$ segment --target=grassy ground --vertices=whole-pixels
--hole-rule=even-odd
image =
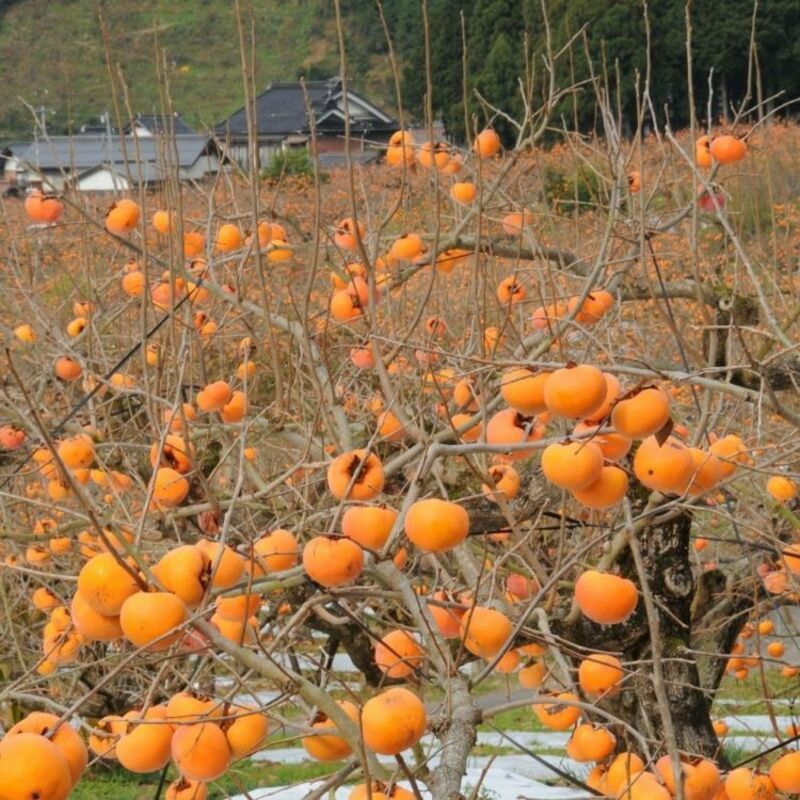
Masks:
[[[724,678],[720,688],[718,699],[735,702],[716,703],[713,709],[714,716],[750,714],[768,714],[768,705],[764,700],[764,693],[760,671],[753,669],[745,680],[738,680],[731,676]],[[777,704],[774,711],[778,716],[790,713],[786,704],[795,700],[798,694],[798,677],[788,678],[781,675],[777,670],[770,669],[764,671],[764,678],[772,703]]]
[[[210,786],[209,797],[215,800],[233,795],[255,787],[279,786],[314,779],[334,772],[341,765],[310,762],[295,764],[275,764],[268,762],[256,762],[247,760],[238,764],[219,781]],[[153,800],[159,782],[160,774],[135,776],[120,769],[97,769],[83,778],[71,795],[72,800]],[[168,781],[176,776],[172,767],[168,773]]]

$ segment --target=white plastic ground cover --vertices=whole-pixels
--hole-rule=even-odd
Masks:
[[[491,765],[481,785],[483,797],[489,800],[577,800],[590,796],[576,787],[550,785],[549,781],[560,780],[556,774],[545,765],[530,757],[521,754],[496,756],[493,761],[488,756],[476,756],[469,759],[467,772],[463,781],[464,794],[469,794],[468,788],[476,785],[490,761]],[[760,749],[777,744],[770,719],[767,715],[744,715],[724,718],[738,747],[748,750]],[[532,751],[563,748],[569,736],[565,733],[511,731],[507,735]],[[300,800],[320,785],[320,780],[291,786],[273,787],[249,790],[251,800]],[[253,759],[280,763],[299,763],[309,760],[303,748],[293,747],[264,750],[254,755]],[[588,767],[565,757],[552,755],[540,755],[541,759],[579,778],[585,777]],[[478,732],[478,744],[500,747],[511,746],[509,741],[496,732]],[[340,787],[331,797],[337,800],[347,800],[352,787]],[[781,734],[794,719],[782,716],[775,719]],[[433,745],[433,740],[426,736],[422,743]],[[244,795],[238,795],[233,800],[248,800]],[[438,760],[435,755],[431,763],[434,767]],[[387,764],[393,764],[394,760],[386,758]]]
[[[490,800],[581,800],[589,794],[574,788],[548,785],[527,775],[525,766],[519,763],[519,757],[498,757],[493,763],[485,777],[483,773],[484,766],[470,766],[463,780],[462,789],[466,795],[481,781],[481,796]],[[274,787],[248,791],[251,800],[302,800],[310,792],[319,787],[320,781],[302,783],[291,787]],[[346,800],[353,787],[340,787],[333,796],[337,800]],[[232,800],[247,800],[246,795],[238,795]],[[423,797],[430,797],[428,793],[422,790]],[[410,788],[407,784],[401,783],[406,788]]]

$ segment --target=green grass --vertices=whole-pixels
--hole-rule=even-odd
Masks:
[[[721,684],[718,697],[736,701],[733,703],[715,704],[712,710],[714,716],[745,714],[767,714],[767,704],[764,700],[764,694],[759,670],[753,669],[745,680],[738,680],[731,676],[726,676]],[[773,668],[769,668],[764,671],[769,697],[772,701],[781,701],[792,700],[797,696],[800,683],[797,677],[789,678],[782,676],[779,671]],[[781,713],[779,705],[776,713]]]
[[[217,800],[256,787],[281,786],[310,780],[330,774],[339,768],[341,764],[325,764],[311,761],[294,764],[286,764],[246,760],[236,765],[221,779],[210,786],[209,797]],[[88,773],[70,795],[71,800],[153,800],[160,775],[135,775],[118,768],[101,768]],[[174,769],[170,768],[168,780],[175,779]]]
[[[490,731],[495,728],[505,731],[544,731],[543,727],[529,705],[525,705],[518,708],[503,712],[492,717],[490,721],[493,727],[485,724],[480,725],[478,729],[482,731]]]

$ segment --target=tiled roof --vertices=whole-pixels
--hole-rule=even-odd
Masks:
[[[335,109],[342,94],[341,79],[335,78],[329,80],[270,84],[256,99],[256,127],[260,136],[283,136],[310,132],[309,105],[315,121],[320,119]],[[369,117],[351,121],[353,129],[358,132],[373,130],[394,130],[397,122],[350,89],[347,95],[374,110]],[[214,128],[221,140],[228,136],[237,138],[248,136],[246,109],[241,108]],[[342,128],[344,123],[339,123],[337,128]]]

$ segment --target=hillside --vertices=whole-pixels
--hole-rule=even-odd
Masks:
[[[569,70],[562,64],[559,81],[573,80],[580,89],[562,99],[557,116],[568,115],[582,131],[597,129],[597,86],[590,88],[606,65],[610,92],[618,96],[625,129],[630,130],[637,118],[636,81],[646,74],[648,63],[659,65],[650,80],[650,96],[657,121],[679,127],[689,124],[684,0],[665,0],[647,5],[647,20],[641,0],[596,3],[585,0],[548,0],[546,7],[555,50],[565,45],[585,25],[586,40],[573,48]],[[194,126],[217,123],[242,103],[241,57],[234,2],[211,0],[116,0],[104,3],[112,59],[124,71],[134,111],[151,113],[161,108],[155,38],[164,53],[173,106]],[[0,137],[30,136],[32,116],[19,99],[50,109],[47,128],[61,133],[96,118],[113,104],[98,14],[98,0],[0,0],[0,57],[5,68],[0,90]],[[546,53],[545,23],[540,0],[428,0],[433,108],[454,141],[465,141],[464,95],[468,96],[468,114],[486,123],[494,116],[491,106],[519,119],[523,109],[517,78]],[[737,106],[750,107],[754,98],[771,98],[766,107],[792,109],[791,100],[800,94],[800,80],[796,69],[800,23],[795,0],[776,0],[758,5],[754,38],[757,66],[748,59],[754,8],[751,0],[697,0],[692,5],[692,78],[696,116],[729,119]],[[269,81],[327,77],[340,72],[333,0],[240,0],[249,38],[252,5],[256,45],[256,87],[263,88]],[[391,112],[395,108],[395,91],[383,31],[374,0],[341,0],[350,77],[354,86]],[[420,118],[427,94],[421,0],[384,0],[383,7],[401,69],[404,110]],[[513,126],[501,116],[491,121],[509,146],[515,139]],[[534,69],[529,77],[532,97],[542,97],[544,74]],[[466,47],[466,93],[463,84],[462,14]],[[649,56],[646,45],[649,28],[652,45]]]
[[[122,68],[130,88],[133,109],[148,114],[160,108],[154,37],[154,21],[166,58],[173,105],[192,125],[213,124],[241,105],[243,95],[238,34],[233,5],[209,0],[132,0],[105,4],[113,58]],[[22,0],[0,3],[0,58],[6,67],[0,87],[0,138],[31,135],[32,117],[19,98],[34,106],[44,106],[56,113],[48,114],[48,129],[60,132],[88,121],[96,122],[98,113],[112,108],[112,92],[100,32],[96,0]],[[257,38],[257,83],[259,88],[272,80],[293,80],[301,71],[318,78],[339,72],[331,0],[258,0],[254,3]],[[356,83],[379,101],[392,105],[386,68],[371,66],[378,59],[361,59]],[[353,37],[354,57],[358,60],[358,35],[348,26],[348,37]]]

